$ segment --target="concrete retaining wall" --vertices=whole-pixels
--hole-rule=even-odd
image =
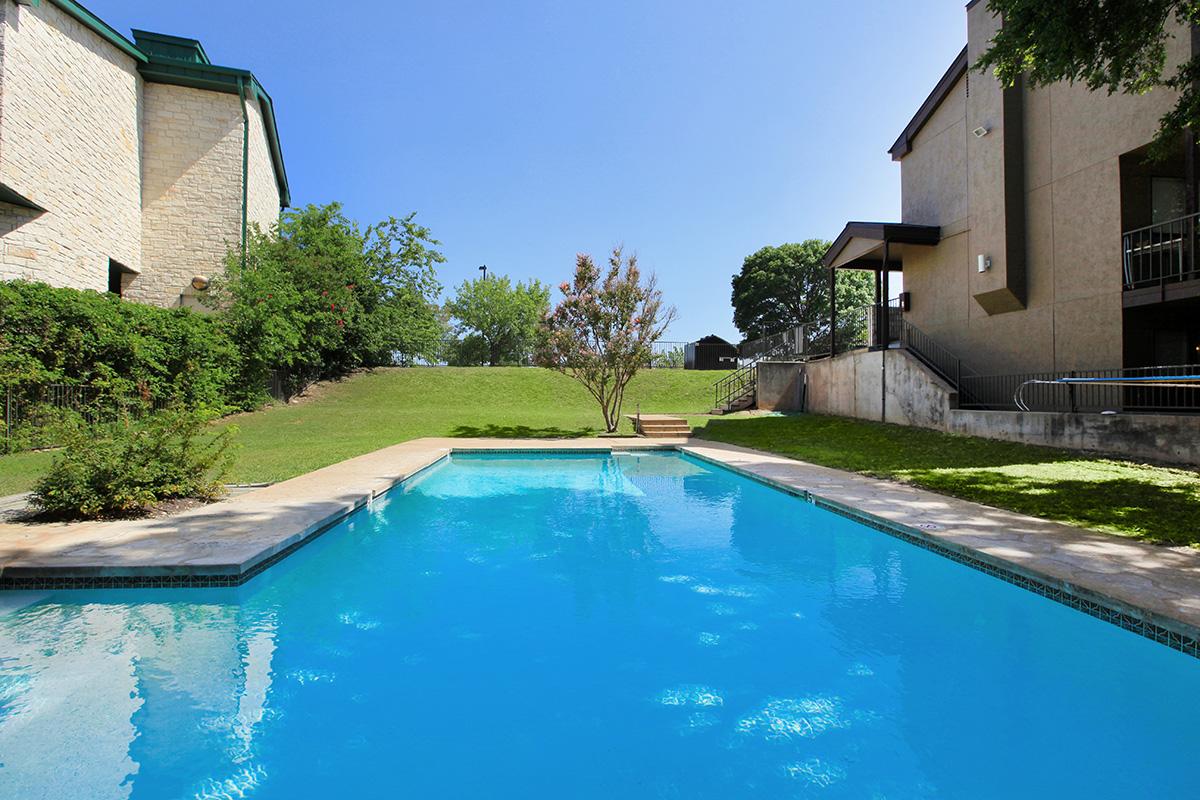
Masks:
[[[798,411],[804,409],[804,366],[795,362],[783,362],[761,361],[757,366],[757,407],[762,410],[779,411]]]
[[[1200,417],[1179,415],[1121,414],[1114,415],[1037,412],[956,410],[950,411],[948,431],[952,432],[1022,443],[1116,454],[1128,457],[1187,464],[1200,464]]]
[[[808,363],[804,368],[807,380],[807,411],[944,430],[947,428],[949,411],[957,405],[957,394],[952,388],[904,350],[858,351],[833,358]],[[886,396],[880,383],[886,377]]]
[[[1029,444],[1118,455],[1130,458],[1182,464],[1200,464],[1200,416],[1133,414],[1111,415],[1005,411],[978,411],[957,409],[957,392],[905,350],[861,351],[807,363],[764,362],[759,365],[759,408],[770,410],[797,410],[922,427],[947,432]],[[880,381],[886,375],[886,401]],[[803,406],[796,402],[802,396]]]

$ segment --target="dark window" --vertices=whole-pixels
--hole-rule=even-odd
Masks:
[[[108,291],[115,294],[119,297],[123,295],[123,280],[126,274],[130,274],[130,270],[115,260],[109,259],[108,272]]]

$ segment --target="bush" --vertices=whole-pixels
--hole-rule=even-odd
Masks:
[[[56,457],[49,471],[36,483],[31,501],[36,508],[50,515],[73,518],[90,518],[137,515],[164,500],[188,498],[211,500],[219,496],[233,460],[231,445],[236,429],[227,426],[216,433],[207,426],[211,417],[203,412],[174,409],[157,412],[136,423],[127,420],[71,430],[62,452]]]
[[[132,398],[148,403],[170,401],[193,407],[228,408],[233,385],[239,380],[237,352],[215,318],[185,309],[166,309],[122,301],[112,294],[51,287],[40,283],[0,281],[0,386],[10,388],[20,396],[33,395],[45,384],[87,385],[97,396],[90,400],[98,408],[115,408]]]
[[[411,214],[401,219],[392,218],[364,229],[344,215],[337,203],[285,212],[273,231],[250,230],[244,261],[241,249],[228,252],[224,272],[214,278],[209,301],[219,312],[240,356],[239,402],[250,406],[261,395],[265,377],[273,369],[280,369],[290,378],[292,391],[306,380],[339,377],[357,368],[437,357],[444,326],[434,302],[440,290],[434,268],[444,260],[428,230],[414,222]]]

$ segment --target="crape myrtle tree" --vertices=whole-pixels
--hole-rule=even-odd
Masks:
[[[539,363],[577,379],[600,404],[607,432],[612,433],[618,429],[625,389],[638,370],[651,364],[653,346],[676,316],[675,308],[664,305],[654,275],[642,277],[635,256],[625,257],[619,245],[611,253],[607,269],[603,273],[588,254],[578,254],[573,282],[560,284],[563,299],[544,320],[539,351]]]
[[[539,327],[549,308],[550,288],[535,280],[513,284],[507,276],[490,275],[463,282],[458,288],[454,299],[446,303],[446,311],[454,318],[456,331],[462,338],[451,343],[446,360],[453,365],[474,365],[484,363],[493,366],[504,364],[525,365],[533,359]]]
[[[803,242],[764,247],[744,259],[741,272],[733,277],[731,302],[734,310],[734,324],[747,340],[769,335],[803,324],[813,324],[812,336],[827,336],[830,314],[829,270],[821,262],[831,243],[817,239],[810,239]],[[873,303],[873,281],[871,273],[852,270],[838,270],[836,276],[837,306],[840,311],[861,308]],[[838,339],[848,341],[859,332],[842,329],[847,325],[864,325],[865,317],[845,315],[839,323]]]
[[[1161,118],[1151,154],[1164,156],[1188,128],[1194,129],[1200,117],[1200,55],[1194,54],[1177,66],[1168,67],[1169,23],[1173,20],[1182,24],[1181,33],[1186,37],[1191,26],[1200,23],[1200,0],[1072,0],[1068,2],[1048,2],[1044,0],[988,0],[988,10],[1002,18],[1003,25],[975,66],[979,71],[992,71],[1005,86],[1013,86],[1022,75],[1030,86],[1045,86],[1061,81],[1083,82],[1089,89],[1142,95],[1155,87],[1165,87],[1180,92],[1175,106]]]
[[[445,328],[434,301],[440,290],[434,266],[444,260],[428,230],[414,221],[414,215],[389,219],[364,229],[344,215],[339,203],[322,206],[311,205],[284,213],[270,232],[250,229],[245,250],[230,250],[223,274],[214,279],[207,303],[221,313],[220,323],[233,341],[240,356],[240,402],[250,408],[258,402],[270,370],[279,369],[289,376],[294,391],[310,380],[342,376],[354,368],[437,358]]]

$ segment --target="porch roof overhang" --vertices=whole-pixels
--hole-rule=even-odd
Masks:
[[[904,247],[937,245],[940,240],[940,227],[907,223],[848,222],[823,257],[824,266],[833,269],[846,269],[902,271]],[[884,253],[887,249],[887,263],[884,265]]]

